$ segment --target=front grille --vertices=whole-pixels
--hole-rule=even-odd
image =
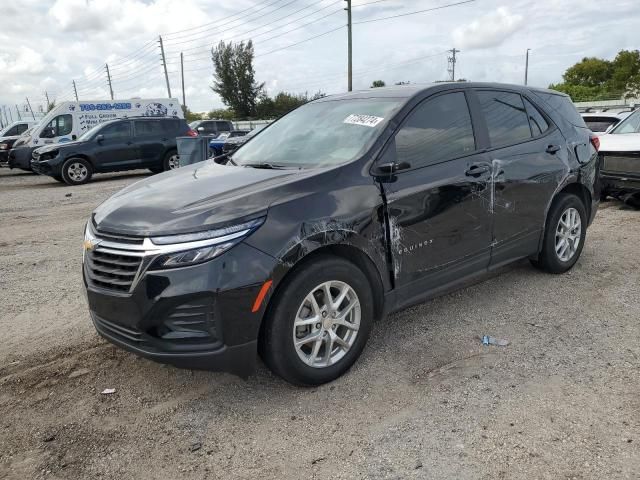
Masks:
[[[107,241],[128,244],[142,245],[144,241],[144,238],[135,236],[120,234],[116,234],[101,232],[95,232],[95,226],[92,230],[96,236]]]
[[[624,153],[621,152],[613,154],[607,153],[603,154],[602,165],[601,171],[623,173],[627,173],[633,175],[640,175],[640,154],[634,152]]]
[[[115,253],[112,251],[106,251],[98,249],[88,251],[85,257],[87,277],[92,284],[97,287],[124,292],[129,292],[134,281],[140,269],[142,261],[142,256],[138,255],[122,253]]]

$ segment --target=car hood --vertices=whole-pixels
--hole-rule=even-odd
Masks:
[[[49,144],[45,146],[39,147],[35,150],[38,154],[42,154],[57,150],[73,148],[86,144],[86,142],[82,141],[76,141],[72,142],[67,142],[61,143]]]
[[[600,144],[600,152],[629,152],[640,151],[640,133],[629,133],[625,134],[608,134],[599,136]]]
[[[234,224],[246,219],[265,215],[269,206],[279,196],[279,189],[283,184],[313,175],[313,170],[269,170],[227,165],[219,165],[211,161],[205,161],[151,177],[129,186],[106,201],[95,210],[93,216],[94,223],[99,231],[145,236],[174,234],[205,230]]]

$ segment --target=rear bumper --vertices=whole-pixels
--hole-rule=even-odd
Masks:
[[[640,192],[640,175],[622,174],[611,172],[601,172],[600,177],[602,193],[609,195],[617,195],[631,193],[636,193]]]

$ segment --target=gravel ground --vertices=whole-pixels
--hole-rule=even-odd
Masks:
[[[613,201],[603,204],[589,233],[581,259],[570,273],[558,277],[540,273],[524,262],[465,289],[396,314],[378,323],[361,359],[347,375],[329,385],[311,389],[294,388],[275,377],[263,366],[247,381],[226,374],[181,370],[144,360],[107,344],[93,331],[81,291],[81,247],[83,224],[94,207],[124,186],[143,177],[143,173],[98,176],[93,183],[71,189],[48,178],[0,169],[0,478],[117,479],[183,478],[188,479],[270,478],[581,479],[640,479],[640,333],[639,274],[640,214]],[[482,347],[479,338],[483,333],[512,341],[507,347]],[[116,389],[112,395],[100,394],[106,388]]]

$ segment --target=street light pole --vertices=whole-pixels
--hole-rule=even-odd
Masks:
[[[525,87],[528,83],[528,76],[529,56],[529,51],[532,49],[528,48],[527,47],[526,54],[525,72],[524,83]]]

